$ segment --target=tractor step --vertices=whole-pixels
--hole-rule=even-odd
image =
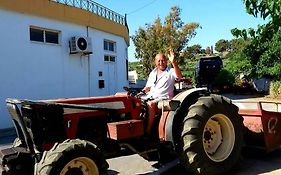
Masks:
[[[5,148],[7,149],[0,150],[0,164],[7,163],[7,161],[17,158],[19,155],[19,153],[26,154],[30,154],[30,153],[27,149],[20,147],[11,147],[9,148]]]
[[[34,159],[30,153],[26,148],[20,147],[12,147],[1,150],[0,151],[0,174],[3,175],[12,175],[17,174],[26,175],[30,175],[33,171],[33,169]]]

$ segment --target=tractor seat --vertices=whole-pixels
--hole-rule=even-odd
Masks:
[[[180,101],[176,100],[161,100],[163,101],[159,101],[157,106],[158,108],[159,109],[163,111],[175,111],[179,105],[180,103]]]

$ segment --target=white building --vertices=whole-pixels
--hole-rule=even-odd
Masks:
[[[114,12],[92,1],[84,0],[24,0],[15,0],[11,1],[0,1],[0,48],[1,52],[0,75],[0,129],[12,127],[12,123],[7,110],[5,102],[6,98],[33,99],[44,99],[78,97],[97,96],[110,95],[123,90],[122,87],[128,85],[127,65],[128,61],[127,49],[129,45],[129,33],[125,17]],[[73,46],[80,45],[75,49],[79,52],[75,54],[70,54],[70,49],[69,42],[72,37],[77,37]],[[75,51],[74,46],[71,50]]]
[[[132,84],[136,84],[136,83],[138,79],[138,75],[136,70],[132,71],[129,71],[128,74],[129,83]]]

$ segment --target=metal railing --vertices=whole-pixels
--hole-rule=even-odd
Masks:
[[[95,2],[91,0],[49,0],[51,1],[63,4],[74,7],[83,9],[110,20],[123,25],[126,26],[127,26],[126,21],[126,17],[115,12]]]

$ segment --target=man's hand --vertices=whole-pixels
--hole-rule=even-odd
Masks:
[[[175,70],[176,76],[179,80],[180,79],[182,78],[182,74],[176,61],[175,60],[175,53],[173,49],[171,47],[169,50],[170,54],[169,52],[168,57],[172,65]]]
[[[138,98],[142,98],[141,97],[146,95],[147,94],[143,91],[140,91],[140,92],[136,94],[137,99]]]
[[[169,52],[168,57],[170,62],[173,63],[175,60],[175,54],[173,50],[171,49],[169,49]]]
[[[150,87],[144,87],[141,91],[146,94],[147,93],[150,91]]]

